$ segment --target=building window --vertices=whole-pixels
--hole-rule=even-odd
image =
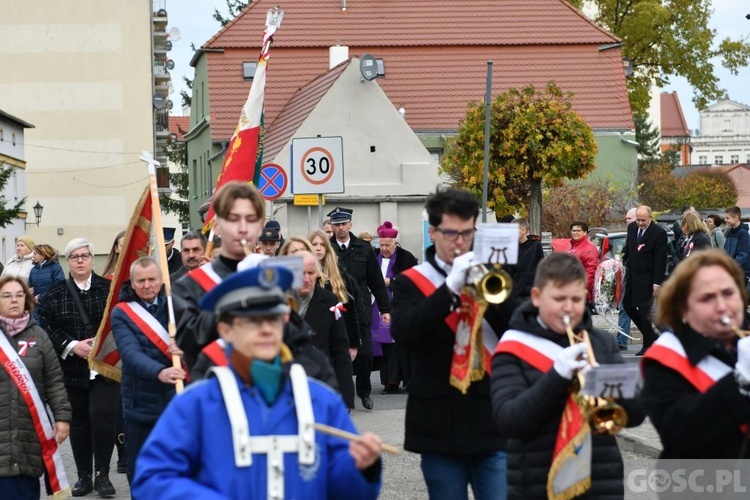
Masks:
[[[739,162],[739,154],[735,154],[730,156],[730,164],[738,164]]]
[[[250,62],[246,61],[242,63],[242,69],[243,79],[246,81],[253,80],[257,66],[257,62]]]
[[[708,164],[707,157],[702,155],[698,157],[698,164],[701,165],[706,165]]]
[[[722,165],[723,163],[723,155],[716,155],[714,159],[714,164],[717,165]]]

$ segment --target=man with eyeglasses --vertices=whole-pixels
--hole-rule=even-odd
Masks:
[[[330,219],[334,234],[330,241],[344,269],[352,276],[359,287],[359,295],[361,302],[359,310],[365,312],[362,316],[361,344],[358,350],[354,365],[354,372],[356,376],[356,392],[365,409],[372,409],[374,405],[371,395],[371,375],[373,359],[371,326],[372,320],[370,300],[371,293],[375,298],[383,324],[391,324],[391,307],[384,280],[374,252],[370,244],[358,238],[351,232],[353,209],[337,207],[327,215]]]
[[[111,458],[115,444],[117,407],[120,396],[120,384],[102,376],[89,369],[88,359],[96,332],[104,314],[111,282],[93,272],[93,245],[84,238],[76,238],[69,242],[65,250],[70,271],[68,280],[51,285],[40,304],[40,322],[52,341],[61,361],[65,384],[73,411],[71,424],[70,439],[79,479],[72,488],[72,496],[85,496],[95,489],[102,496],[112,496],[116,492],[108,477]],[[92,483],[92,469],[95,475]]]
[[[472,381],[464,393],[451,382],[457,352],[466,350],[457,318],[461,309],[461,289],[467,285],[467,271],[474,264],[472,246],[479,207],[476,197],[467,191],[450,189],[439,189],[427,199],[426,206],[429,222],[429,234],[433,244],[427,249],[425,262],[403,272],[392,282],[393,296],[393,321],[391,332],[399,346],[406,350],[411,362],[411,375],[406,412],[405,449],[421,454],[421,466],[430,498],[467,498],[467,489],[470,484],[476,500],[505,499],[507,494],[505,439],[493,423],[490,396],[490,377],[486,372],[480,380]],[[494,346],[506,329],[511,315],[519,302],[514,295],[501,304],[489,306],[484,316],[482,338]]]

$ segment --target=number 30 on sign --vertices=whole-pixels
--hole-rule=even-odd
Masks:
[[[343,169],[343,150],[341,137],[317,137],[313,138],[294,139],[292,146],[292,193],[297,194],[316,194],[339,193],[344,192]]]

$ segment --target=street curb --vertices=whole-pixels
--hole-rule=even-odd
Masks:
[[[622,429],[616,436],[618,441],[618,444],[622,450],[629,451],[652,458],[658,458],[662,450],[660,446],[656,446],[651,442],[631,432],[626,429]]]

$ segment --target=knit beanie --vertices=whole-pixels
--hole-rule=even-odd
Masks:
[[[33,251],[35,245],[33,240],[30,236],[26,235],[17,238],[17,241],[23,242],[28,248],[31,251]]]

